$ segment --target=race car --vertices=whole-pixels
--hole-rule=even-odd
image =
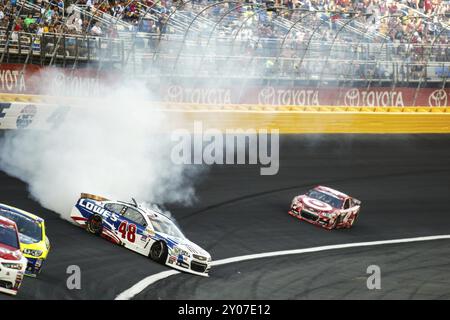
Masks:
[[[103,197],[82,193],[79,199],[71,211],[71,218],[73,222],[83,227],[89,232],[107,239],[112,242],[149,257],[153,260],[179,270],[202,276],[207,276],[211,266],[211,258],[210,254],[186,238],[174,222],[164,214],[139,204],[133,198],[133,203],[109,200]]]
[[[28,262],[25,275],[35,277],[41,272],[44,261],[46,260],[50,250],[50,242],[46,234],[46,228],[44,219],[23,210],[9,206],[4,204],[0,204],[0,215],[15,222],[18,228],[20,244],[21,244],[21,249]]]
[[[317,186],[303,195],[296,196],[292,201],[290,210],[287,212],[291,215],[300,219],[322,227],[327,229],[346,228],[351,228],[356,220],[360,211],[361,201],[331,188],[323,186]]]
[[[16,223],[15,222],[0,216],[0,291],[12,295],[16,295],[21,285],[27,264],[27,260],[20,251],[20,245],[18,232]]]

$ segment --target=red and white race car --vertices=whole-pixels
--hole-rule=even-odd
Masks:
[[[0,292],[4,292],[12,295],[16,295],[22,282],[27,264],[27,259],[22,254],[20,250],[20,246],[18,230],[15,222],[0,216]]]
[[[289,210],[289,214],[298,218],[304,220],[313,224],[321,226],[327,229],[346,228],[352,227],[358,216],[360,211],[361,201],[338,191],[324,186],[317,186],[303,195],[296,196],[291,203],[291,209]]]

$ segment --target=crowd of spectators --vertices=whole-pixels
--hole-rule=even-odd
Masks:
[[[0,0],[0,29],[7,31],[12,33],[12,38],[16,37],[18,32],[22,32],[39,35],[46,34],[60,34],[79,35],[106,36],[117,37],[116,27],[108,26],[102,28],[102,25],[91,16],[83,15],[82,13],[74,11],[71,7],[67,7],[67,3],[71,4],[70,2],[62,0],[27,0],[23,1],[11,0]]]
[[[337,40],[350,44],[345,50],[347,57],[350,50],[358,60],[364,55],[369,59],[369,53],[365,51],[363,37],[373,35],[369,42],[390,43],[406,61],[422,61],[426,52],[421,46],[433,46],[436,50],[435,60],[440,61],[448,61],[450,4],[449,0],[259,0],[243,0],[235,3],[210,0],[0,0],[0,28],[12,33],[23,32],[40,35],[47,33],[82,35],[117,38],[120,31],[138,31],[156,34],[176,33],[177,29],[169,22],[169,18],[174,20],[184,18],[173,14],[177,11],[190,13],[186,19],[191,19],[200,13],[203,19],[196,19],[197,31],[203,28],[208,35],[213,27],[204,23],[205,19],[214,23],[220,21],[214,28],[220,37],[231,37],[247,44],[245,50],[257,50],[264,46],[266,50],[271,44],[277,51],[280,47],[280,42],[289,31],[284,43],[287,49],[285,53],[287,57],[302,56],[301,50],[310,39]],[[348,31],[342,23],[346,25],[350,18],[352,30]],[[297,24],[296,28],[291,29],[292,24]],[[282,19],[283,23],[274,23]],[[271,56],[279,53],[270,52]]]
[[[274,25],[273,20],[280,17],[295,22],[302,20],[298,25],[304,29],[304,34],[293,33],[296,38],[302,39],[319,24],[323,24],[319,31],[325,37],[333,37],[333,30],[339,29],[338,20],[354,19],[350,26],[358,22],[358,26],[364,25],[367,33],[376,33],[385,35],[392,41],[405,41],[415,43],[429,42],[442,35],[438,41],[449,37],[442,26],[448,23],[450,16],[450,1],[446,0],[292,0],[244,0],[238,3],[225,3],[203,10],[206,6],[220,1],[212,0],[43,0],[0,0],[0,26],[4,28],[12,27],[14,31],[24,31],[33,33],[62,32],[89,34],[96,36],[115,36],[114,28],[118,21],[128,23],[132,31],[136,30],[153,33],[164,33],[177,32],[168,23],[168,19],[176,19],[176,15],[170,15],[176,10],[189,10],[195,13],[202,12],[202,16],[213,21],[221,20],[222,28],[218,28],[222,33],[231,35],[239,29],[239,37],[250,37],[254,36],[268,38],[281,37],[286,30],[281,30]],[[39,12],[23,9],[21,3],[26,1],[38,8]],[[101,21],[103,16],[109,17],[111,27]],[[72,10],[72,3],[82,8],[81,12]],[[245,26],[240,26],[245,20]]]
[[[64,31],[64,0],[54,0],[48,3],[42,2],[39,4],[34,5],[33,9],[25,8],[15,0],[0,0],[0,28],[14,32],[23,32],[39,34],[46,33],[60,33]],[[31,0],[29,3],[34,4]]]

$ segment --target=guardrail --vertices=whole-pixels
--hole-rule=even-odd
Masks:
[[[154,112],[169,112],[171,121],[167,125],[165,130],[168,134],[172,129],[184,128],[192,131],[195,122],[201,121],[205,130],[212,128],[222,130],[252,130],[259,129],[276,130],[283,134],[328,133],[369,133],[373,134],[400,133],[450,133],[450,108],[359,108],[337,107],[307,107],[285,106],[281,107],[244,105],[231,106],[202,106],[198,108],[194,105],[170,105],[170,109],[162,103]],[[2,102],[0,106],[0,129],[31,129],[50,130],[61,123],[70,111],[66,103],[52,104],[29,102]],[[78,104],[77,108],[83,108],[83,104]]]
[[[194,112],[203,111],[216,111],[249,112],[255,111],[258,112],[292,112],[337,113],[397,113],[404,114],[411,113],[415,114],[422,113],[428,114],[435,113],[446,113],[450,114],[450,107],[409,106],[399,107],[390,106],[386,107],[357,106],[334,106],[330,105],[314,106],[282,105],[246,104],[201,104],[160,101],[148,101],[150,107],[160,110],[167,110],[190,111]],[[13,103],[17,102],[24,103],[49,104],[84,104],[87,98],[77,97],[63,97],[39,95],[10,94],[0,93],[0,102],[4,102]],[[90,101],[96,101],[101,102],[99,98],[89,98]]]

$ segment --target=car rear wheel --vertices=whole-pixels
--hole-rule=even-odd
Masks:
[[[97,215],[92,215],[88,220],[86,226],[86,230],[90,233],[97,235],[99,235],[101,234],[103,229],[102,220],[101,216]]]
[[[163,264],[166,262],[168,252],[166,244],[162,241],[158,241],[153,244],[150,250],[150,258],[153,260]]]

